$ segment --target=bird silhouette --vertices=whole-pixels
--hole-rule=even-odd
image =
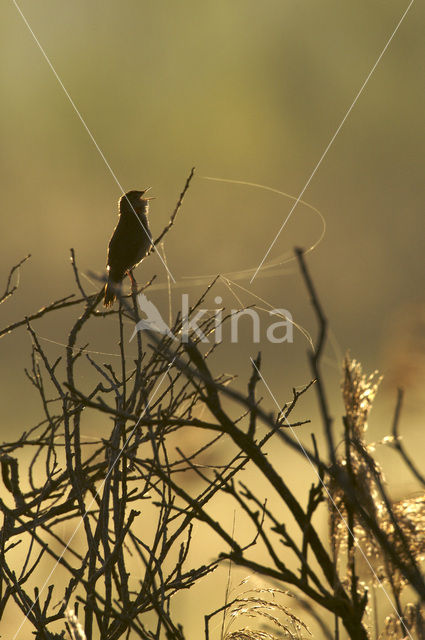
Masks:
[[[152,239],[147,218],[150,198],[143,197],[148,189],[140,191],[132,190],[121,197],[118,204],[119,212],[119,219],[109,243],[107,260],[108,280],[105,287],[104,306],[109,308],[114,302],[124,276],[128,274],[133,283],[131,270],[138,265],[147,254],[152,243]]]

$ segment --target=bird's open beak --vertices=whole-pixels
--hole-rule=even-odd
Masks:
[[[148,201],[154,199],[155,199],[155,197],[151,197],[145,198],[145,194],[153,187],[148,187],[143,191],[141,196],[140,199],[146,200]]]

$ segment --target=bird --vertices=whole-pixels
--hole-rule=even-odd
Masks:
[[[113,232],[108,246],[107,261],[108,280],[105,286],[103,303],[106,308],[112,306],[116,298],[116,294],[126,274],[128,274],[133,284],[135,283],[130,271],[135,267],[146,257],[153,242],[148,223],[149,200],[154,199],[143,197],[149,189],[140,191],[132,190],[121,196],[118,203],[119,219]]]

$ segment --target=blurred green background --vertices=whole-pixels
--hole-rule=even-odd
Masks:
[[[165,243],[167,262],[178,284],[172,289],[173,311],[177,311],[182,290],[195,300],[205,287],[188,282],[183,277],[232,272],[256,267],[293,204],[289,199],[257,188],[203,180],[203,176],[249,181],[298,195],[408,4],[397,1],[319,2],[184,1],[25,2],[20,7],[124,190],[152,186],[151,227],[155,237],[166,223],[192,165],[198,170],[178,218]],[[424,233],[425,55],[423,3],[414,4],[303,197],[326,218],[327,234],[308,260],[333,332],[325,369],[336,419],[342,410],[339,401],[340,360],[348,347],[368,372],[378,368],[385,376],[370,426],[371,440],[377,440],[388,432],[398,384],[407,389],[402,429],[412,450],[423,447],[421,424],[425,366]],[[2,283],[12,265],[29,252],[33,257],[22,269],[19,292],[1,308],[1,327],[76,289],[69,261],[69,249],[74,246],[81,271],[104,273],[107,243],[114,225],[120,190],[12,2],[4,1],[1,8],[1,155],[2,211],[0,222]],[[29,364],[30,339],[23,329],[0,340],[2,413],[1,439],[34,424],[41,408],[22,370]],[[250,287],[248,278],[236,281],[274,306],[290,309],[295,321],[315,334],[316,326],[306,292],[294,262],[289,262],[273,277],[259,276]],[[294,345],[262,345],[265,375],[280,403],[288,399],[292,387],[309,381],[305,339],[296,332]],[[310,247],[323,231],[320,217],[299,204],[269,257],[292,253],[294,246]],[[239,345],[223,345],[215,365],[248,378],[248,357],[256,353],[247,328]],[[158,286],[150,296],[167,317],[166,271],[154,255],[135,272],[139,283],[156,273]],[[36,323],[40,336],[64,344],[74,312]],[[118,337],[106,321],[104,331],[91,340],[90,349],[116,353]],[[416,489],[408,476],[397,477],[396,498]],[[221,283],[215,292],[223,296],[227,308],[239,305]],[[189,619],[182,603],[182,621],[189,629],[200,629],[204,621]],[[305,403],[305,417],[314,417],[313,396]],[[245,305],[255,302],[249,293],[237,291]],[[398,470],[394,453],[382,455]],[[59,355],[60,345],[49,344],[49,353]],[[306,467],[298,460],[293,467],[305,475]],[[99,285],[83,280],[90,293]]]

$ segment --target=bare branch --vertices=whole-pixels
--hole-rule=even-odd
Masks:
[[[183,189],[180,195],[177,203],[168,223],[159,235],[153,242],[150,248],[149,253],[150,253],[154,250],[154,246],[158,245],[174,224],[177,215],[182,204],[187,191],[188,191],[190,184],[195,172],[195,167],[193,167],[190,172]]]
[[[0,305],[13,295],[18,288],[19,284],[20,267],[32,256],[29,254],[11,268],[8,276],[4,293],[0,297]],[[13,275],[17,271],[17,278],[15,286],[11,284]]]

